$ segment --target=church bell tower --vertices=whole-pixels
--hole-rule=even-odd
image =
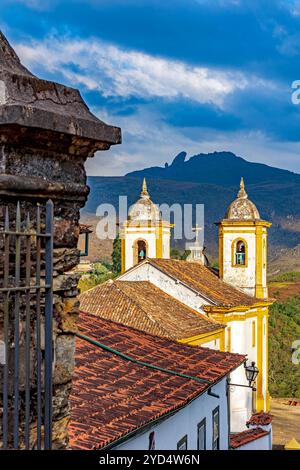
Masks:
[[[121,236],[121,250],[122,272],[124,272],[147,258],[170,258],[170,252],[171,223],[161,220],[161,215],[157,205],[153,203],[148,192],[146,180],[144,177],[140,199],[130,207],[127,220],[122,225],[120,234]]]
[[[243,290],[249,295],[263,299],[268,297],[267,280],[267,230],[272,224],[261,219],[258,209],[252,201],[248,199],[244,184],[243,178],[241,178],[240,187],[237,197],[230,205],[226,213],[225,218],[218,223],[219,229],[219,266],[220,278],[232,285]]]

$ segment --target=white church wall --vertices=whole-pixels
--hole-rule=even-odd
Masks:
[[[252,233],[241,233],[241,229],[234,230],[231,226],[231,231],[227,232],[224,228],[224,238],[223,257],[224,261],[223,266],[223,277],[224,281],[229,283],[236,287],[240,287],[247,293],[254,296],[255,290],[256,255],[256,238],[255,231]],[[246,267],[236,267],[232,266],[232,243],[239,238],[243,238],[247,243],[248,247],[248,263]]]
[[[231,426],[232,432],[239,432],[246,429],[246,422],[250,417],[252,413],[252,391],[250,388],[235,386],[230,386],[231,420]],[[233,321],[228,323],[228,325],[231,329],[231,348],[230,352],[242,354],[247,354],[248,360],[252,360],[256,361],[256,347],[252,348],[252,327],[251,318],[244,321]],[[240,367],[231,374],[230,378],[232,384],[243,385],[248,385],[246,378],[244,367]]]
[[[153,233],[149,233],[145,234],[143,229],[140,230],[141,234],[136,228],[132,234],[130,231],[130,229],[128,229],[125,241],[125,270],[131,268],[134,264],[134,244],[137,240],[142,239],[146,240],[148,252],[146,253],[147,257],[156,257],[156,235],[154,230]]]
[[[204,347],[205,347],[216,350],[220,350],[220,340],[218,339],[214,340],[213,340],[206,343],[202,343],[201,346]],[[192,344],[191,342],[190,344]]]
[[[139,265],[134,269],[122,275],[118,280],[145,281],[149,281],[168,294],[191,308],[201,313],[204,313],[202,306],[211,304],[209,301],[179,282],[160,271],[149,263]]]
[[[148,450],[149,440],[149,435],[153,430],[155,433],[155,450],[176,450],[178,441],[187,434],[187,445],[189,450],[197,450],[197,426],[205,417],[206,421],[206,444],[207,450],[212,450],[212,440],[213,436],[212,431],[212,414],[214,409],[219,405],[220,421],[220,450],[228,450],[228,419],[226,389],[226,377],[219,382],[219,383],[212,387],[212,392],[220,396],[219,399],[208,395],[206,392],[179,411],[170,417],[149,428],[142,434],[138,435],[115,447],[116,450]]]
[[[170,231],[169,229],[163,231],[163,258],[168,259],[170,258]]]

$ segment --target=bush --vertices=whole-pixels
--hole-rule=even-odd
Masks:
[[[271,278],[270,281],[271,282],[295,282],[300,281],[300,272],[296,271],[294,272],[288,272],[280,274]]]
[[[95,263],[93,267],[93,271],[91,273],[87,274],[86,273],[82,275],[79,281],[78,286],[80,290],[81,293],[102,283],[106,281],[115,277],[116,275],[107,269],[107,267],[100,263]]]

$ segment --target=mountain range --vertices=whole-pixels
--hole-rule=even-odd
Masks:
[[[129,173],[121,177],[108,177],[92,176],[88,177],[88,183],[91,189],[87,203],[82,213],[82,218],[95,214],[98,205],[102,203],[110,203],[118,207],[118,195],[127,195],[129,205],[138,199],[143,177],[147,178],[148,187],[152,200],[157,203],[204,204],[205,208],[205,242],[208,253],[213,260],[217,258],[217,229],[214,223],[223,217],[228,206],[236,196],[239,186],[240,179],[243,175],[249,197],[258,207],[262,218],[269,220],[273,223],[269,235],[269,252],[271,263],[276,261],[276,272],[289,269],[288,263],[290,249],[293,260],[293,269],[300,269],[300,261],[294,259],[295,253],[299,253],[300,237],[300,174],[258,163],[250,162],[230,152],[215,152],[207,154],[200,153],[187,159],[187,152],[180,152],[170,164],[166,163],[163,167],[151,167]],[[184,248],[184,242],[175,244],[180,248]]]

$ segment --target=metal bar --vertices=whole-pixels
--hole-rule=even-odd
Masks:
[[[44,449],[51,449],[52,439],[52,328],[53,306],[53,292],[52,288],[53,270],[53,237],[46,239],[45,266],[45,281],[47,285],[51,284],[51,287],[46,289],[45,296],[45,411],[44,434]],[[50,199],[46,204],[46,233],[53,233],[53,203]]]
[[[6,292],[4,303],[4,337],[5,359],[3,374],[3,446],[6,450],[8,446],[8,398],[9,376],[9,292]],[[5,234],[4,239],[4,274],[3,283],[4,287],[8,287],[9,269],[9,250],[10,236]],[[6,205],[5,214],[5,230],[9,230],[9,215],[8,208]]]
[[[20,230],[12,231],[8,230],[4,230],[2,233],[5,235],[17,235],[21,236],[26,237],[38,236],[44,238],[51,238],[51,233],[42,233],[33,231],[29,232],[23,232]]]
[[[230,386],[236,386],[241,387],[250,388],[255,391],[256,389],[249,385],[239,384],[230,383]]]
[[[43,285],[38,285],[24,286],[14,287],[0,288],[0,292],[8,293],[11,292],[21,292],[33,290],[44,290],[48,288],[51,288],[51,284],[47,284]]]
[[[15,449],[18,449],[19,443],[19,359],[20,361],[19,352],[19,344],[20,336],[19,332],[20,324],[20,311],[19,307],[20,299],[20,293],[17,291],[15,294],[14,317],[14,326],[15,330],[14,339],[14,408],[13,431],[13,444]],[[16,235],[15,248],[15,284],[18,288],[20,281],[20,256],[21,240],[20,235]],[[17,205],[16,216],[16,231],[20,232],[21,224],[20,204],[18,201]]]
[[[30,319],[30,291],[29,288],[26,292],[26,306],[25,347],[25,448],[29,450],[30,444],[30,346],[31,332],[30,328],[31,324]],[[31,267],[31,238],[27,236],[26,243],[26,286],[30,285]],[[30,217],[29,212],[27,213],[26,230],[29,231],[30,229]]]
[[[38,289],[36,299],[36,368],[37,390],[37,449],[40,450],[41,448],[41,437],[42,415],[42,402],[41,398],[42,393],[41,376],[41,322],[40,318],[41,314],[41,291],[42,290]],[[39,287],[41,279],[40,276],[41,254],[41,238],[38,234],[36,237],[36,283]],[[40,207],[38,204],[37,209],[37,233],[40,233],[41,219]]]

